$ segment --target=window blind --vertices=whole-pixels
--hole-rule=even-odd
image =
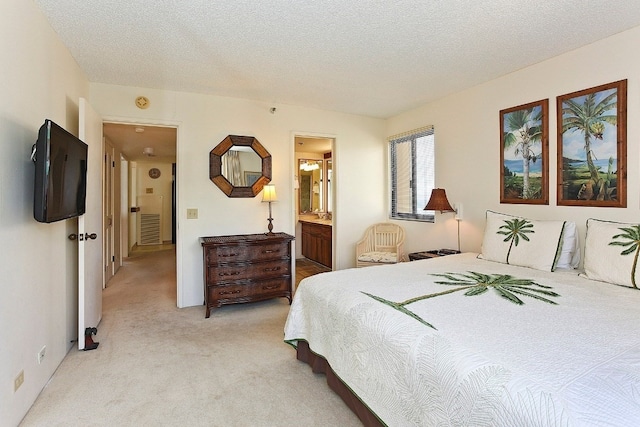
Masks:
[[[389,137],[391,166],[391,218],[433,221],[435,213],[423,210],[434,187],[434,126],[427,126],[422,128]]]

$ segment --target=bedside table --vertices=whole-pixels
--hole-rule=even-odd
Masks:
[[[409,260],[412,261],[426,259],[455,254],[461,253],[460,251],[449,249],[440,249],[438,250],[432,250],[412,253],[408,254]]]

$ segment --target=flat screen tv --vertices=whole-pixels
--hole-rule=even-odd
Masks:
[[[63,220],[79,216],[85,213],[87,159],[88,145],[52,121],[47,119],[39,130],[37,141],[33,147],[32,157],[35,164],[34,206],[34,217],[36,221],[47,223]]]

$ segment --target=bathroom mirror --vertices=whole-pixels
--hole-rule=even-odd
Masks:
[[[324,173],[323,160],[309,159],[299,159],[299,168],[298,172],[299,180],[299,213],[304,214],[316,212],[322,212],[324,209],[323,175]]]
[[[229,197],[255,197],[271,179],[272,169],[271,156],[255,137],[245,136],[229,135],[216,146],[210,153],[210,179]]]

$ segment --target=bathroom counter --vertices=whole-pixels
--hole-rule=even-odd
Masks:
[[[330,219],[321,219],[319,218],[315,215],[302,215],[298,217],[298,221],[302,222],[311,223],[315,224],[332,226],[332,220]]]

